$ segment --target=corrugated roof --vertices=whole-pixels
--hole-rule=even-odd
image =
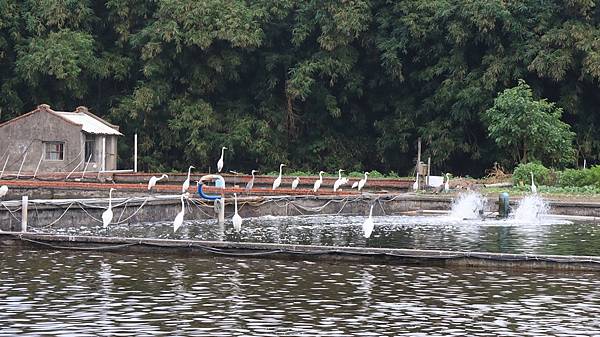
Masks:
[[[71,112],[53,111],[54,113],[67,120],[74,123],[82,126],[82,130],[88,133],[93,134],[115,135],[122,136],[122,133],[113,128],[97,119],[92,117],[85,113],[79,112]]]

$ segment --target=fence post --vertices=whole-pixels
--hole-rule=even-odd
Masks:
[[[21,223],[21,232],[27,232],[28,218],[28,196],[22,196],[22,201],[21,218],[22,216]]]

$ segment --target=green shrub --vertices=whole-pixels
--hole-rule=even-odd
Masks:
[[[591,186],[600,187],[600,166],[594,166],[589,169],[567,169],[559,173],[559,177],[558,182],[559,186],[566,187],[578,187]]]
[[[556,181],[556,174],[552,171],[539,163],[531,162],[526,164],[519,164],[515,169],[513,173],[513,181],[515,185],[531,185],[531,177],[530,173],[534,173],[534,180],[537,185],[545,185],[552,186]]]

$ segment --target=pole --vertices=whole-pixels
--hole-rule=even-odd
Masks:
[[[134,172],[138,172],[138,167],[137,163],[138,155],[138,137],[136,132],[134,135]]]
[[[16,177],[18,180],[25,160],[26,159],[27,151],[26,151],[23,156],[23,159]]]
[[[105,171],[106,167],[106,138],[104,135],[102,138],[102,157],[101,170],[104,171]]]
[[[21,217],[22,215],[21,224],[21,232],[27,232],[27,228],[28,208],[28,196],[22,196],[22,202]]]
[[[418,141],[418,146],[417,159],[416,172],[419,172],[421,160],[421,139],[419,136]],[[418,181],[417,179],[417,183],[418,185]],[[417,188],[418,190],[418,187]]]
[[[9,157],[9,155],[7,155],[7,157],[5,161],[5,163],[3,167],[2,172],[0,174],[0,179],[2,178],[4,171],[5,173],[5,168],[6,168]]]
[[[70,173],[66,176],[65,180],[69,179],[70,175],[73,174],[76,169],[83,163],[84,163],[85,158],[84,160],[83,158],[82,161],[78,162],[78,166],[77,164]]]
[[[44,155],[43,151],[39,161],[33,176],[33,179],[35,179],[37,173],[42,160]]]
[[[89,157],[84,168],[81,179],[83,179],[85,175],[85,173],[87,169],[89,163],[93,154],[92,152]]]
[[[583,164],[583,169],[586,169],[586,163],[587,165],[586,159],[584,159]]]
[[[428,161],[427,176],[426,183],[428,187],[430,182],[429,179],[431,171],[431,157],[428,157]]]

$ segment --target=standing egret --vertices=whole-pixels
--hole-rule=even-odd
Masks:
[[[255,170],[252,170],[251,173],[252,177],[251,178],[247,183],[245,187],[245,191],[248,192],[252,189],[254,184],[255,178],[255,173],[259,171]]]
[[[324,171],[320,171],[319,174],[319,179],[315,181],[313,188],[313,192],[315,192],[315,194],[320,187],[323,181],[323,173],[325,173]]]
[[[157,176],[152,176],[149,181],[148,186],[148,190],[150,190],[156,185],[157,181],[158,181],[164,178],[168,178],[169,177],[165,174],[164,174],[159,178],[155,177]]]
[[[107,228],[110,223],[111,222],[113,217],[112,204],[112,191],[116,189],[112,188],[111,188],[109,192],[109,204],[107,209],[102,213],[103,227],[103,228]]]
[[[370,237],[374,227],[374,225],[372,217],[372,213],[374,205],[371,205],[370,210],[369,216],[364,222],[362,226],[363,228],[363,233],[365,238],[369,238]]]
[[[233,225],[236,232],[240,232],[241,229],[242,219],[238,213],[237,200],[237,195],[235,192],[234,194],[235,212],[232,219]]]
[[[336,192],[339,187],[344,183],[344,181],[341,176],[341,172],[345,171],[343,169],[339,169],[338,172],[338,178],[335,182],[333,187],[333,191]]]
[[[0,188],[0,198],[4,197],[7,194],[8,190],[8,186],[6,185],[2,185]]]
[[[415,182],[414,182],[412,187],[414,191],[417,191],[419,187],[419,174],[417,171],[416,178]]]
[[[184,182],[182,186],[182,193],[188,192],[187,191],[190,185],[190,179],[191,169],[196,167],[192,166],[190,166],[188,170],[188,173],[187,178]]]
[[[448,193],[450,188],[449,187],[450,174],[448,173],[445,174],[446,180],[444,184],[444,192],[447,193]]]
[[[358,191],[361,191],[365,184],[366,184],[369,173],[370,174],[369,172],[365,172],[364,174],[364,178],[359,181],[358,186]]]
[[[224,164],[224,150],[228,149],[226,148],[228,147],[222,147],[222,151],[221,156],[217,163],[217,166],[218,172],[221,172]]]
[[[272,190],[273,190],[277,189],[280,185],[282,180],[282,170],[283,166],[287,166],[284,164],[280,164],[279,176],[277,177],[273,183]]]
[[[180,198],[181,198],[181,210],[176,216],[173,223],[173,229],[175,233],[183,223],[184,213],[185,212],[184,199],[185,195],[183,193]]]
[[[534,177],[533,172],[530,172],[531,178],[531,191],[533,194],[537,194],[537,188],[534,181]]]
[[[299,184],[300,180],[301,179],[297,176],[293,181],[291,186],[293,191],[294,190],[295,190]]]

